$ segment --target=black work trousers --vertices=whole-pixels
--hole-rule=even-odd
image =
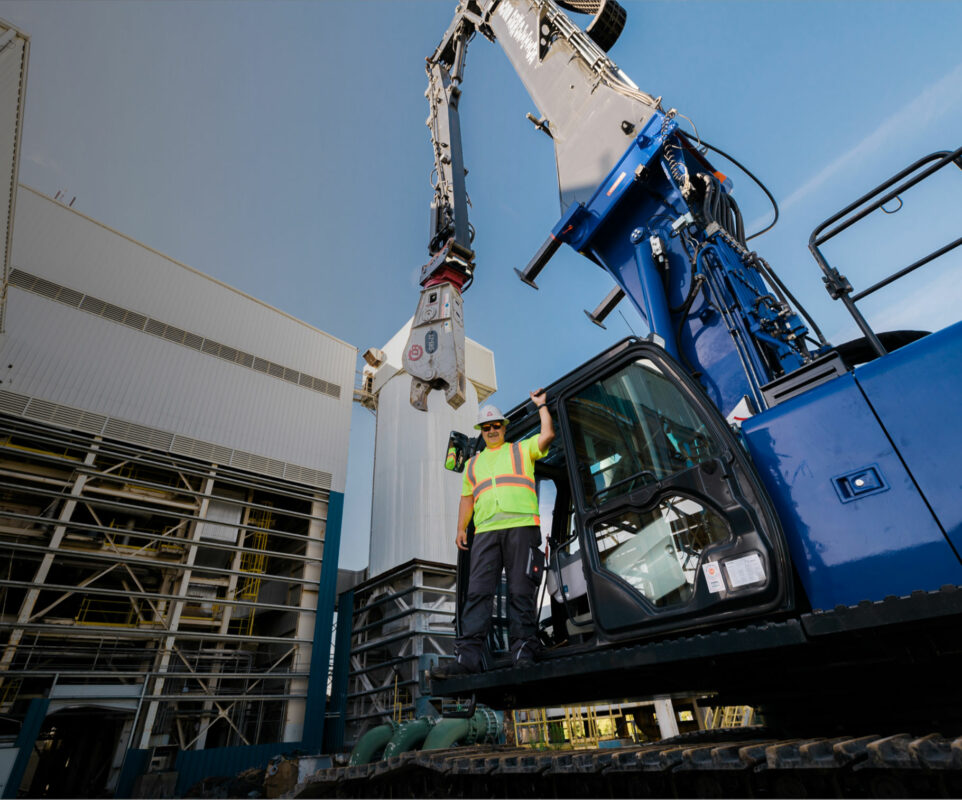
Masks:
[[[486,638],[491,626],[494,596],[504,568],[507,579],[509,632],[510,647],[513,662],[533,658],[539,646],[537,626],[536,595],[540,579],[540,570],[537,579],[530,578],[527,573],[530,551],[539,547],[541,540],[541,529],[535,525],[475,533],[470,552],[469,579],[466,602],[461,610],[461,634],[456,643],[457,659],[474,671],[482,670]]]

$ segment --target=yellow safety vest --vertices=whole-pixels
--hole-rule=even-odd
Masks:
[[[476,532],[480,532],[532,525],[540,525],[538,500],[534,475],[534,461],[543,457],[547,453],[538,450],[536,434],[520,442],[506,443],[496,449],[486,449],[470,459],[464,473],[462,496],[472,495],[474,499],[473,514]]]

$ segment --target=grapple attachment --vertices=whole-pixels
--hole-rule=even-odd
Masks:
[[[461,292],[453,282],[443,282],[423,288],[403,357],[403,367],[412,377],[410,400],[412,406],[422,411],[427,411],[427,398],[432,388],[444,391],[446,400],[452,408],[459,408],[465,400],[465,358],[464,327]]]

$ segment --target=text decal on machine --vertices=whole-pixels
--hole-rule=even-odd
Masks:
[[[501,3],[498,8],[499,15],[504,19],[510,34],[520,47],[529,66],[535,63],[537,52],[537,43],[521,12],[506,3]]]
[[[702,566],[708,589],[711,593],[718,593],[725,590],[724,580],[721,574],[720,565],[716,562],[711,562]]]
[[[725,565],[729,581],[734,589],[742,586],[761,581],[765,579],[765,570],[760,558],[756,552],[743,557],[727,561]]]

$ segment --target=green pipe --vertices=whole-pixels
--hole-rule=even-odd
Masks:
[[[470,719],[446,718],[439,721],[431,731],[424,743],[422,750],[448,749],[458,743],[468,745],[480,742],[494,742],[499,738],[503,725],[503,714],[480,705]]]
[[[427,737],[422,747],[422,751],[445,749],[452,747],[458,742],[466,738],[470,728],[470,720],[466,719],[445,718],[439,721]]]
[[[435,725],[435,720],[425,717],[402,723],[384,749],[383,760],[411,750],[418,749]]]
[[[399,726],[391,720],[389,723],[375,727],[362,736],[353,749],[348,764],[352,766],[361,765],[370,763],[385,747],[394,735]]]

